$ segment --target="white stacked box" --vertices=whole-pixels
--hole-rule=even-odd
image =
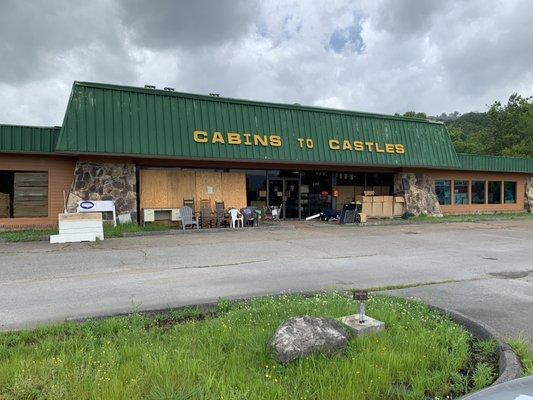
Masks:
[[[102,213],[87,213],[85,214],[59,214],[59,235],[50,235],[50,243],[66,243],[71,242],[96,241],[96,238],[104,240]]]

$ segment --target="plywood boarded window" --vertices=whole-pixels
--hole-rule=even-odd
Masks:
[[[2,184],[3,194],[0,198],[1,203],[0,206],[3,217],[23,218],[24,217],[48,217],[48,172],[5,172],[3,175],[4,184]],[[9,174],[9,180],[6,174]]]
[[[143,169],[140,173],[140,208],[178,208],[183,206],[183,201],[194,199],[197,212],[202,200],[209,200],[213,210],[215,201],[223,201],[226,208],[232,207],[241,208],[246,206],[246,178],[244,172],[232,173],[205,170],[201,171],[162,169]]]

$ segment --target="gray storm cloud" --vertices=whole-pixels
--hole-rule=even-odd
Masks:
[[[71,1],[67,0],[30,1],[0,0],[0,123],[39,124],[61,124],[72,81],[83,80],[134,85],[149,83],[197,93],[220,92],[223,96],[393,113],[414,109],[431,113],[483,110],[487,104],[516,92],[529,96],[533,91],[533,22],[533,2],[526,0],[495,1],[359,0],[333,0],[327,2],[279,0],[264,2],[245,0],[158,1],[122,0]]]

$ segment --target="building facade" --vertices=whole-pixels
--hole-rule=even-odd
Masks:
[[[524,211],[533,200],[533,159],[456,154],[444,124],[401,117],[291,105],[258,102],[180,93],[172,91],[80,82],[74,82],[62,127],[32,127],[0,125],[0,228],[54,225],[60,212],[73,210],[78,200],[114,200],[119,214],[130,213],[135,221],[143,208],[178,208],[185,202],[224,202],[226,207],[281,206],[283,219],[301,219],[328,208],[336,209],[370,189],[380,195],[404,196],[408,212],[433,215],[455,213]]]

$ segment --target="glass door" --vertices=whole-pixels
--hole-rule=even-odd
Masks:
[[[284,179],[284,194],[283,199],[284,203],[283,208],[283,215],[282,213],[284,219],[296,219],[300,218],[300,206],[299,179]]]
[[[283,210],[283,179],[269,179],[268,184],[268,206],[273,207],[282,207],[282,212]]]
[[[299,180],[291,178],[277,178],[268,180],[268,206],[281,207],[281,211],[280,218],[285,219],[295,219],[300,218],[300,203]]]

